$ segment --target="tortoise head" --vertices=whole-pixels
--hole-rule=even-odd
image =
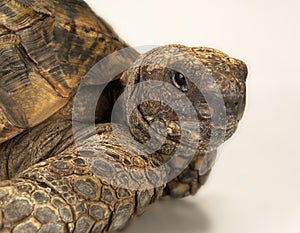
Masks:
[[[173,142],[179,142],[183,135],[183,127],[188,132],[187,143],[194,139],[199,144],[197,148],[204,149],[208,145],[216,147],[231,136],[235,132],[244,112],[246,95],[245,86],[247,71],[246,65],[241,61],[230,57],[224,53],[214,49],[200,47],[194,48],[177,45],[167,45],[155,49],[141,56],[130,69],[123,74],[121,80],[126,81],[131,88],[131,94],[127,95],[124,105],[130,130],[136,139],[144,144],[151,139],[150,131],[154,129],[160,135],[164,135]]]

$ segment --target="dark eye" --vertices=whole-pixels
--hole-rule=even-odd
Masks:
[[[178,72],[175,72],[172,76],[172,81],[175,86],[176,87],[182,91],[186,92],[187,90],[187,82],[185,77],[182,73]]]

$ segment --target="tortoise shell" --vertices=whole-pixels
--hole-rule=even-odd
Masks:
[[[125,43],[121,41],[109,25],[102,19],[95,15],[85,2],[81,0],[1,0],[0,5],[0,121],[0,143],[10,139],[26,129],[36,126],[55,113],[67,103],[87,72],[97,61],[116,50],[126,47]]]

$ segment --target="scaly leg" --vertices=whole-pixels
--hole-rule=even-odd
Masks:
[[[156,162],[153,158],[140,159],[138,155],[132,153],[114,144],[114,139],[111,134],[109,125],[99,126],[100,137],[106,142],[100,147],[94,144],[93,140],[85,139],[82,145],[70,148],[60,154],[33,166],[21,173],[18,178],[0,183],[0,232],[12,232],[16,233],[27,232],[74,232],[78,233],[89,232],[94,233],[121,230],[134,214],[142,214],[147,206],[162,196],[163,187],[139,190],[128,190],[117,185],[135,181],[138,185],[153,184],[153,175],[146,173]],[[144,171],[142,176],[136,177],[127,177],[121,168],[136,168]],[[105,175],[108,179],[100,179]]]

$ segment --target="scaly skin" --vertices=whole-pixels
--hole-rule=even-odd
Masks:
[[[125,148],[114,145],[115,139],[109,124],[98,125],[98,130],[103,146],[99,148],[94,147],[87,133],[82,132],[82,137],[85,137],[84,144],[76,148],[71,147],[66,151],[32,167],[18,175],[18,178],[0,183],[0,201],[2,214],[0,224],[0,232],[76,232],[80,233],[87,232],[102,232],[113,231],[122,229],[134,214],[142,214],[146,207],[162,196],[163,186],[146,190],[129,190],[114,186],[99,178],[103,175],[114,177],[115,185],[119,182],[125,183],[127,178],[118,165],[143,170],[153,166],[156,162],[154,158],[143,159],[139,156],[140,152],[136,148],[136,153],[128,152]],[[153,177],[146,172],[140,177],[136,178],[132,176],[131,182],[135,182],[142,187],[148,183],[154,182]],[[113,166],[106,161],[114,161]],[[122,135],[126,138],[126,132]],[[84,156],[79,155],[80,151]]]

